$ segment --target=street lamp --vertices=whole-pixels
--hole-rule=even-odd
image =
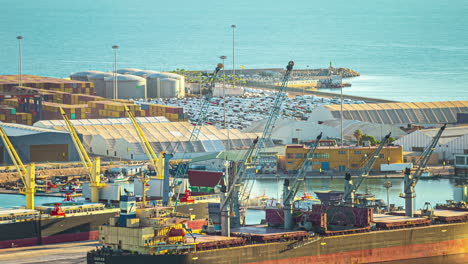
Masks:
[[[232,67],[233,71],[232,72],[233,78],[232,82],[233,86],[234,89],[235,87],[235,33],[236,25],[231,25],[232,31]]]
[[[114,93],[113,95],[114,99],[118,99],[118,89],[117,84],[118,86],[117,77],[117,50],[119,47],[118,45],[114,45],[113,44],[112,49],[114,49],[114,76],[113,89]]]
[[[24,38],[21,36],[17,36],[16,38],[18,41],[18,86],[22,86],[22,57],[21,40]]]

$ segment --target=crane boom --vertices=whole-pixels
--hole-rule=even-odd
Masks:
[[[127,115],[131,121],[136,131],[141,143],[143,149],[149,160],[151,164],[154,168],[157,173],[156,178],[159,179],[163,179],[164,177],[164,161],[162,153],[161,152],[158,158],[158,156],[152,147],[141,127],[137,120],[135,118],[133,114],[126,105],[124,105],[125,111]]]
[[[292,212],[292,203],[302,183],[304,182],[306,174],[308,161],[313,158],[313,156],[319,144],[319,142],[322,136],[321,132],[317,137],[312,147],[310,148],[301,164],[300,168],[294,179],[293,183],[289,189],[289,179],[285,179],[284,184],[283,194],[284,216],[284,221],[285,229],[292,229],[293,225]]]
[[[262,150],[266,148],[266,143],[271,139],[271,135],[277,119],[278,119],[282,105],[286,96],[285,95],[284,91],[287,86],[290,76],[294,66],[294,61],[289,61],[286,67],[286,71],[283,77],[281,85],[279,88],[272,107],[268,118],[261,136],[258,141],[256,147],[248,158],[249,160],[252,159],[253,165],[258,165],[259,161],[259,154]],[[253,175],[252,170],[242,171],[237,170],[241,175],[235,176],[239,178],[243,184],[239,196],[241,200],[246,201],[249,199],[251,192],[253,187],[254,181],[245,182],[248,179],[252,179]]]
[[[35,165],[31,163],[28,167],[23,164],[8,136],[4,130],[2,126],[0,126],[0,135],[9,155],[17,170],[21,180],[23,183],[24,187],[19,191],[26,196],[26,209],[34,209],[34,204],[35,182]]]
[[[422,154],[422,157],[416,170],[412,175],[411,173],[411,169],[407,168],[405,171],[404,186],[404,194],[400,194],[400,197],[405,199],[405,215],[413,218],[414,212],[414,208],[415,188],[422,174],[423,170],[426,166],[441,137],[442,134],[446,127],[445,123],[439,130],[436,134],[431,142],[425,149]]]
[[[218,63],[212,75],[211,79],[210,88],[206,94],[203,101],[199,112],[198,119],[192,131],[188,141],[190,142],[197,139],[200,133],[202,127],[206,120],[206,115],[208,111],[210,105],[211,105],[209,101],[212,97],[215,83],[216,77],[218,73],[224,66],[222,63]],[[175,188],[178,184],[177,185],[177,180],[181,178],[182,170],[183,172],[183,167],[181,163],[178,166],[171,185],[171,188]],[[186,152],[184,152],[181,159],[184,160]],[[178,145],[181,143],[179,141]],[[174,151],[178,148],[176,147]]]
[[[374,164],[376,160],[379,156],[385,145],[388,141],[391,135],[391,131],[383,138],[377,148],[361,168],[358,173],[358,179],[356,180],[356,184],[353,184],[350,173],[346,173],[345,180],[345,189],[343,198],[347,204],[352,205],[354,204],[354,200],[355,194],[364,180],[368,175]]]
[[[100,158],[95,156],[94,160],[91,160],[86,151],[79,137],[75,128],[70,121],[65,111],[61,107],[60,110],[63,119],[69,132],[76,149],[79,155],[83,165],[87,171],[90,179],[91,198],[91,202],[99,202],[99,188],[105,187],[105,183],[101,183],[100,172]]]

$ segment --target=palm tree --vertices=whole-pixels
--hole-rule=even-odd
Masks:
[[[360,145],[361,140],[363,135],[362,131],[358,129],[359,130],[355,130],[353,135],[356,139],[357,141],[357,145]]]

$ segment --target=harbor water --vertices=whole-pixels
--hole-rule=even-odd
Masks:
[[[353,87],[343,89],[346,94],[405,101],[423,101],[468,100],[468,69],[466,64],[468,53],[466,28],[468,28],[468,0],[438,1],[434,0],[388,1],[363,0],[359,1],[322,1],[318,4],[308,0],[284,1],[249,0],[227,1],[201,0],[164,1],[88,0],[62,2],[58,0],[24,1],[19,5],[16,0],[2,0],[0,22],[4,26],[0,32],[0,64],[1,74],[17,74],[17,35],[23,35],[23,73],[54,77],[68,77],[70,73],[87,70],[111,71],[114,63],[112,45],[118,45],[118,67],[156,70],[195,69],[213,70],[220,56],[227,55],[226,65],[229,70],[232,66],[232,24],[236,24],[235,35],[235,65],[238,70],[241,64],[247,68],[281,68],[291,59],[296,62],[296,68],[327,68],[331,60],[336,67],[346,67],[361,72],[361,77],[349,80]]]

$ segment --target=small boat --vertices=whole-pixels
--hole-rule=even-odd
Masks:
[[[129,181],[130,177],[128,176],[127,176],[120,175],[114,178],[109,180],[112,183],[125,182]]]

